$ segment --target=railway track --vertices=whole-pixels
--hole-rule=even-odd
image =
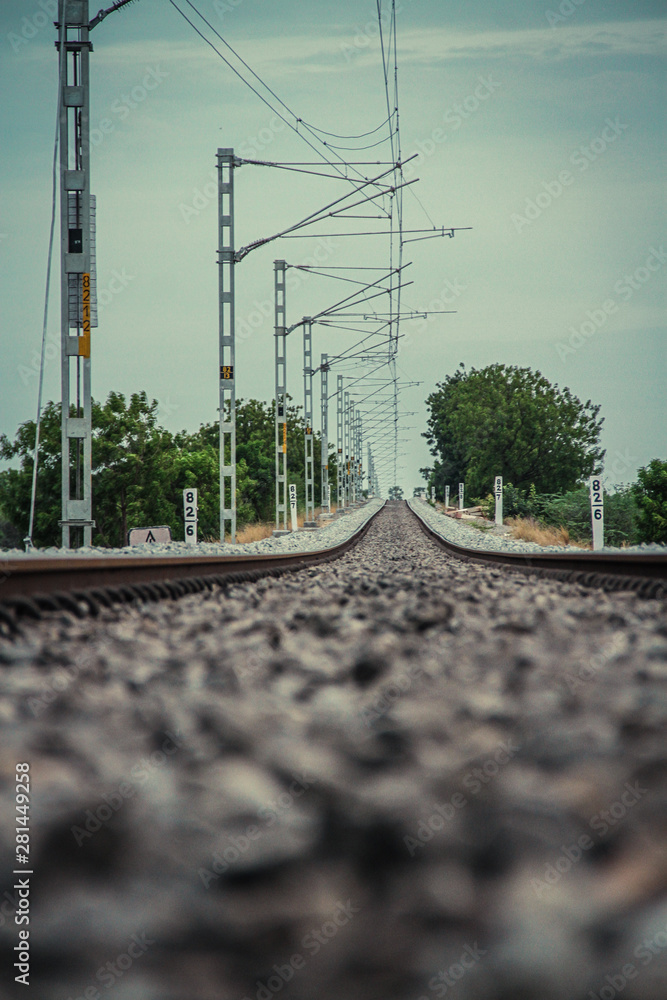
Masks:
[[[340,557],[362,539],[370,526],[371,517],[357,533],[342,543],[319,551],[291,554],[172,557],[55,557],[8,561],[0,579],[0,627],[16,633],[20,617],[37,619],[45,612],[61,609],[80,615],[87,613],[97,614],[100,608],[117,603],[173,598],[205,590],[315,566]],[[667,557],[652,554],[635,556],[587,553],[562,555],[550,553],[531,555],[473,550],[450,542],[426,523],[415,506],[408,503],[409,508],[428,537],[457,558],[491,564],[607,590],[632,590],[645,597],[659,597],[667,593]]]
[[[573,553],[514,553],[472,549],[453,543],[435,530],[421,517],[417,508],[408,502],[409,507],[418,520],[423,531],[439,545],[456,557],[489,565],[500,565],[514,570],[563,580],[608,591],[623,590],[633,590],[641,596],[660,597],[667,593],[667,556],[653,553],[644,554],[624,553],[620,549],[617,554],[591,552]]]
[[[623,1000],[664,1000],[666,992],[667,860],[665,853],[667,620],[665,600],[517,573],[452,556],[423,533],[405,504],[389,504],[371,521],[362,540],[327,564],[227,583],[173,600],[103,608],[97,617],[49,613],[12,639],[0,637],[0,716],[3,721],[2,774],[13,777],[15,761],[30,761],[32,792],[31,858],[36,888],[30,920],[34,991],[52,1000],[106,993],[107,985],[145,1000],[314,1000],[428,1000],[447,995],[466,1000],[589,1000],[623,977]],[[0,907],[0,951],[10,969],[16,929]],[[14,828],[0,825],[0,854],[9,859]],[[12,879],[0,883],[0,900],[12,900]],[[3,814],[13,789],[7,780],[0,787]]]
[[[174,598],[223,586],[301,570],[337,559],[363,539],[379,509],[354,534],[339,544],[313,551],[259,555],[122,557],[117,555],[105,557],[56,557],[7,560],[0,572],[0,626],[16,634],[20,617],[39,619],[44,612],[64,610],[79,616],[89,613],[98,614],[100,609],[118,603]]]

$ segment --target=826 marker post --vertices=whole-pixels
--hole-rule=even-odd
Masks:
[[[602,549],[604,545],[604,519],[603,488],[601,479],[597,477],[590,477],[590,494],[593,550],[596,551]]]

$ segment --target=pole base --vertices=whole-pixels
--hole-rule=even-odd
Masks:
[[[273,529],[273,537],[279,537],[292,534],[291,530],[287,529]]]

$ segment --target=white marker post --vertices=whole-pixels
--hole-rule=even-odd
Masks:
[[[436,499],[435,492],[435,487],[433,484],[431,487],[431,500],[434,504]]]
[[[593,546],[594,551],[603,548],[604,544],[604,525],[603,488],[601,479],[597,477],[590,477],[590,495],[591,511]]]
[[[198,493],[197,489],[185,489],[183,492],[185,529],[184,527],[185,542],[192,545],[197,544],[197,531]]]
[[[289,500],[290,504],[291,526],[292,533],[298,531],[297,520],[297,489],[295,484],[289,484]]]
[[[495,505],[495,525],[503,525],[503,480],[502,476],[496,476],[494,485]]]
[[[464,509],[464,483],[459,483],[459,509],[460,511]]]
[[[449,508],[450,492],[450,488],[447,484],[447,486],[445,486],[445,508],[447,509]]]

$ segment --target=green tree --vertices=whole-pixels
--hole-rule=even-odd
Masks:
[[[105,404],[93,402],[92,417],[93,428],[92,465],[93,516],[96,522],[95,543],[115,547],[127,545],[127,534],[130,527],[168,523],[174,533],[178,523],[176,506],[171,489],[175,472],[175,448],[172,434],[157,424],[157,400],[149,403],[145,391],[132,395],[128,405],[122,393],[111,392]]]
[[[436,461],[428,479],[442,496],[445,483],[465,482],[468,495],[486,495],[496,474],[520,489],[528,489],[533,483],[538,493],[571,490],[591,475],[600,472],[605,452],[598,445],[603,420],[598,418],[600,408],[589,401],[583,404],[567,388],[561,389],[532,369],[494,364],[483,369],[466,371],[462,366],[437,387],[427,400],[430,412],[425,436]]]
[[[49,401],[43,409],[40,430],[40,453],[33,535],[33,541],[39,546],[60,545],[58,521],[61,517],[61,405]],[[29,526],[35,434],[35,421],[29,420],[20,425],[13,442],[4,434],[0,436],[0,457],[7,460],[18,459],[21,467],[6,469],[0,473],[0,508],[7,523],[5,533],[14,545],[25,537]]]
[[[149,402],[145,392],[132,395],[128,403],[122,393],[112,392],[104,404],[93,401],[92,414],[93,433],[92,464],[93,514],[98,526],[93,535],[93,544],[116,547],[126,545],[128,528],[153,524],[169,524],[174,539],[183,539],[182,491],[189,486],[199,488],[199,537],[215,541],[219,536],[219,423],[202,424],[193,434],[184,430],[174,435],[157,424],[157,401]],[[237,527],[252,521],[273,521],[275,509],[275,438],[273,402],[238,399],[237,404]],[[30,502],[35,426],[32,420],[20,425],[14,442],[0,436],[0,458],[19,460],[20,467],[0,472],[0,544],[16,546],[27,532]],[[60,545],[59,521],[61,514],[60,404],[48,403],[42,414],[37,502],[33,539],[37,546]],[[303,502],[305,474],[304,423],[297,407],[289,404],[287,416],[288,440],[288,474]],[[321,441],[314,437],[314,503],[319,505]],[[329,482],[335,487],[336,473],[335,451],[329,450]]]
[[[633,491],[638,508],[637,521],[641,541],[667,543],[667,462],[656,458],[650,461],[648,465],[639,470],[637,483],[633,485]]]
[[[404,498],[403,491],[401,487],[397,485],[390,487],[388,494],[388,500],[401,500]]]

